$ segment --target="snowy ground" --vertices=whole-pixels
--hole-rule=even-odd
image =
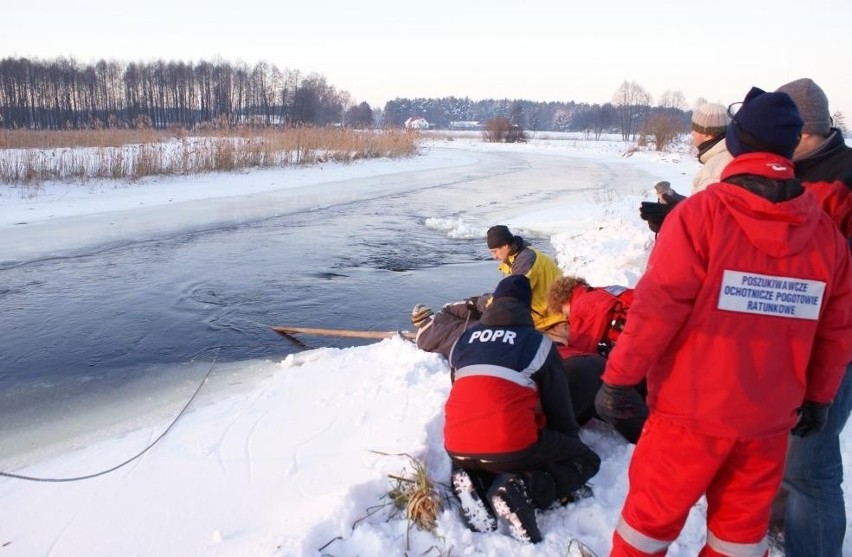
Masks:
[[[410,343],[396,338],[357,348],[312,350],[278,361],[241,362],[259,382],[200,398],[157,445],[136,461],[112,473],[79,482],[31,482],[0,477],[0,556],[228,555],[339,556],[438,555],[500,556],[565,555],[569,540],[577,537],[605,556],[627,487],[626,469],[633,449],[605,426],[594,422],[582,436],[603,458],[602,470],[592,481],[595,497],[540,516],[544,541],[536,546],[522,545],[501,534],[475,534],[465,528],[453,507],[440,512],[435,534],[418,531],[385,508],[389,477],[413,471],[409,455],[423,461],[430,476],[438,482],[448,481],[449,463],[442,446],[442,406],[449,389],[448,370],[442,357],[416,350]],[[626,153],[623,142],[539,139],[525,145],[487,145],[470,138],[434,142],[439,148],[407,161],[371,161],[354,165],[295,170],[284,181],[280,172],[257,172],[256,191],[235,190],[228,174],[127,185],[45,186],[36,191],[0,187],[0,260],[58,252],[73,247],[92,218],[121,220],[115,234],[142,234],[153,225],[180,227],[209,216],[170,211],[169,206],[189,197],[244,206],[249,219],[259,196],[277,194],[294,183],[322,184],[351,177],[461,165],[470,150],[521,150],[636,165],[686,194],[697,164],[689,154]],[[653,183],[627,197],[604,189],[571,206],[502,208],[498,219],[517,231],[548,233],[563,271],[584,276],[594,284],[636,284],[653,238],[636,212],[640,199],[650,199]],[[64,445],[62,453],[43,451],[38,458],[0,458],[0,471],[47,478],[69,478],[108,469],[137,453],[163,432],[179,409],[170,414],[140,420],[142,425],[118,434],[108,432]],[[704,543],[703,503],[697,504],[670,556],[694,556]],[[447,219],[425,223],[451,235],[482,235],[462,222]],[[133,207],[163,207],[157,223],[132,218]],[[848,478],[852,472],[852,437],[847,429],[842,440]],[[40,225],[25,236],[15,228],[19,221]],[[852,555],[852,541],[848,535],[844,555]],[[213,375],[229,372],[214,365]],[[847,486],[847,509],[852,506]]]

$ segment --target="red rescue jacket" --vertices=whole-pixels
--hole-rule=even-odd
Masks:
[[[788,201],[773,203],[739,186],[722,181],[683,201],[668,215],[650,257],[646,271],[636,287],[629,320],[608,360],[603,380],[614,385],[634,385],[647,375],[648,403],[653,412],[707,435],[746,438],[767,436],[789,430],[797,419],[796,411],[805,399],[825,404],[833,399],[852,354],[852,265],[849,247],[828,215],[823,212],[812,195],[802,194]],[[786,159],[765,153],[749,153],[732,160],[722,177],[746,173],[778,180],[793,179],[792,164]]]
[[[601,288],[595,287],[587,287],[580,285],[573,290],[570,301],[569,332],[567,345],[558,345],[559,353],[563,358],[583,354],[595,354],[599,352],[599,344],[603,342],[613,344],[626,321],[626,311],[632,301],[633,293],[632,289],[615,286]]]
[[[840,180],[832,182],[802,182],[805,189],[815,196],[821,208],[830,216],[842,233],[848,239],[852,238],[852,194],[847,186]]]

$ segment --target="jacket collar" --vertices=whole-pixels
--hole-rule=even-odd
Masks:
[[[775,180],[789,180],[795,177],[793,161],[781,156],[766,152],[752,152],[735,157],[723,170],[721,176],[721,181],[725,181],[728,177],[744,174],[760,176]]]

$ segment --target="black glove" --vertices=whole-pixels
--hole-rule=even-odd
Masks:
[[[655,233],[659,232],[661,226],[666,216],[671,210],[673,206],[667,204],[654,202],[641,202],[640,211],[640,217],[647,222],[650,229]]]
[[[680,202],[687,198],[685,196],[680,194],[673,190],[670,189],[662,194],[662,200],[671,207],[673,207]]]
[[[481,312],[478,306],[479,302],[479,297],[475,296],[475,297],[468,298],[465,302],[466,307],[469,312],[469,319],[475,320],[479,320],[481,317]]]
[[[483,312],[487,307],[492,293],[485,293],[478,296],[474,296],[466,299],[465,302],[466,306],[470,312],[470,318],[477,320],[481,318]]]
[[[830,404],[822,404],[810,401],[804,401],[799,411],[800,416],[798,421],[791,431],[792,434],[800,437],[806,437],[818,433],[825,427],[828,416]]]
[[[610,423],[647,415],[647,407],[644,400],[633,386],[616,386],[604,383],[597,393],[595,400],[595,408],[599,417],[605,421]]]

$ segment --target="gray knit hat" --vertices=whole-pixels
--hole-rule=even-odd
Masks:
[[[692,115],[692,130],[696,132],[713,136],[718,136],[725,132],[727,126],[730,120],[726,106],[716,103],[705,103],[695,109]]]
[[[826,135],[830,132],[831,120],[827,97],[822,89],[810,78],[802,78],[781,86],[776,91],[787,93],[795,103],[804,122],[802,133]]]

